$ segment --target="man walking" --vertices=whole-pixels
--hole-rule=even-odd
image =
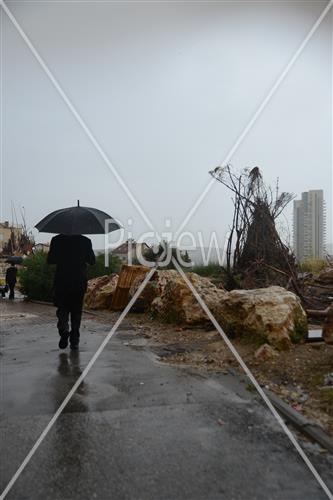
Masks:
[[[6,271],[6,284],[8,285],[9,291],[9,298],[10,300],[14,300],[14,291],[17,279],[17,269],[14,263],[11,263],[11,265]]]
[[[70,341],[70,345],[71,349],[78,349],[79,344],[81,319],[84,295],[87,287],[87,264],[93,265],[95,262],[95,257],[90,239],[81,235],[66,235],[60,234],[52,238],[47,259],[48,264],[56,264],[56,269],[54,281],[54,303],[57,308],[57,315],[58,321],[57,325],[60,337],[59,348],[64,350],[68,345],[68,338]],[[71,330],[69,332],[69,318],[70,316]]]

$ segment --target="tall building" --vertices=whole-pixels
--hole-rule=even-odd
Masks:
[[[323,258],[325,251],[325,206],[323,190],[312,190],[302,193],[301,200],[294,200],[293,235],[294,251],[297,259],[301,261],[310,258]]]

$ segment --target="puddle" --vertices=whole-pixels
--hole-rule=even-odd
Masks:
[[[22,319],[26,319],[35,318],[39,316],[35,314],[23,313],[1,313],[1,319],[5,320]]]

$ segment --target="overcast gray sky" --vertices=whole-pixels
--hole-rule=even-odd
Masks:
[[[210,179],[208,172],[222,161],[326,5],[326,1],[300,2],[94,2],[6,1],[8,6],[139,202],[159,231],[164,231],[165,218],[169,218],[175,231]],[[74,205],[79,198],[82,205],[95,206],[112,214],[126,226],[127,218],[132,218],[134,237],[148,229],[141,217],[88,139],[7,17],[2,12],[3,191],[2,218],[11,220],[11,203],[25,207],[28,225],[32,226],[47,213],[57,208]],[[332,12],[330,12],[230,162],[237,169],[259,165],[270,184],[279,176],[281,189],[300,195],[303,190],[324,188],[328,204],[329,230],[332,221]],[[222,238],[231,220],[232,207],[229,192],[216,183],[187,226],[187,230],[204,231],[207,239],[210,231],[218,230]],[[39,235],[37,241],[47,241],[50,235]],[[291,229],[291,209],[285,213]],[[95,239],[95,245],[101,246],[101,239]]]

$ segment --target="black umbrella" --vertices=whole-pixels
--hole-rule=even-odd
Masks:
[[[106,213],[95,208],[87,207],[81,207],[78,200],[77,206],[56,210],[45,217],[37,224],[35,226],[40,232],[53,233],[59,233],[68,235],[89,234],[104,234],[120,229],[121,227],[111,216]],[[105,231],[105,221],[108,220],[107,228]]]
[[[22,264],[23,260],[24,259],[20,256],[9,256],[6,260],[5,262],[8,263],[19,264],[17,265]]]

